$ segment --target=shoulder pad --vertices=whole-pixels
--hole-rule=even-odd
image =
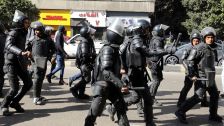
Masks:
[[[194,46],[195,49],[199,51],[201,51],[206,48],[206,44],[204,43],[199,43],[198,45]]]
[[[187,59],[188,61],[189,59],[189,61],[194,59],[196,55],[198,50],[196,49],[198,48],[192,48]]]
[[[103,54],[110,54],[114,53],[114,49],[113,48],[109,46],[105,46],[103,50]]]
[[[186,48],[183,52],[181,59],[183,60],[187,58],[188,54],[188,52]]]
[[[134,36],[132,41],[132,45],[133,44],[135,48],[138,48],[143,46],[143,41],[141,37],[139,36]]]
[[[114,51],[112,47],[108,46],[105,46],[102,52],[101,57],[101,64],[102,62],[101,67],[103,69],[110,69],[112,67],[113,63],[113,55]]]

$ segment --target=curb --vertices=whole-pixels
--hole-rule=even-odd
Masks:
[[[178,64],[174,65],[166,65],[164,66],[164,70],[162,71],[167,72],[179,72],[184,73],[185,72],[185,68],[182,66],[184,65]],[[214,67],[216,68],[216,75],[221,75],[222,71],[222,67],[218,66]]]

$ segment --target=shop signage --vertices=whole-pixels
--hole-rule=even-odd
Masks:
[[[108,26],[113,22],[115,22],[113,21],[117,18],[120,18],[126,28],[127,27],[130,25],[133,25],[136,20],[140,19],[144,19],[149,21],[150,22],[151,22],[150,18],[146,17],[107,17],[107,20],[106,25]]]
[[[39,21],[40,21],[45,25],[57,25],[55,26],[59,25],[70,26],[70,10],[40,10],[40,17]]]
[[[46,15],[46,17],[42,19],[45,20],[62,20],[66,21],[68,19],[63,17],[64,16],[56,16],[50,15]]]
[[[71,18],[75,20],[76,19],[84,18],[92,25],[96,27],[106,27],[106,12],[104,11],[73,11],[71,15]]]

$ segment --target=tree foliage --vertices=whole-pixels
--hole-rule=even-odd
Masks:
[[[155,26],[157,24],[165,24],[170,26],[170,29],[173,34],[177,35],[179,31],[180,32],[182,32],[186,37],[187,31],[183,25],[181,24],[186,18],[186,13],[185,9],[182,5],[181,1],[179,0],[156,0],[155,7],[154,22]]]
[[[10,25],[12,21],[15,10],[17,9],[21,11],[27,15],[31,21],[37,20],[39,17],[39,11],[36,7],[36,6],[31,3],[31,1],[27,0],[0,0],[0,18],[1,16],[0,21],[1,19],[3,23],[7,25]]]
[[[192,29],[196,29],[200,30],[207,26],[210,26],[215,28],[219,37],[223,37],[224,27],[224,1],[222,0],[182,0],[182,3],[185,8],[186,8],[188,18],[182,23],[185,28],[189,31],[187,32],[191,32]]]

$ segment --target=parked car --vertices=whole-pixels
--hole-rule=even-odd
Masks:
[[[64,49],[69,56],[69,58],[75,58],[77,50],[78,44],[80,41],[78,39],[80,36],[80,34],[77,34],[75,35],[68,40],[64,43]],[[103,45],[103,40],[94,40],[95,50],[96,48],[96,51],[97,55],[100,49],[104,44]]]
[[[177,64],[182,64],[182,62],[183,62],[181,58],[185,49],[189,48],[191,45],[191,43],[187,43],[189,44],[185,44],[181,46],[177,47],[177,51],[173,54],[169,54],[164,56],[164,63],[167,64],[174,64],[172,65]],[[223,56],[222,45],[219,43],[215,43],[219,46],[217,47],[218,57],[218,62],[216,62],[217,67],[218,66],[221,66],[222,62],[222,54]]]

